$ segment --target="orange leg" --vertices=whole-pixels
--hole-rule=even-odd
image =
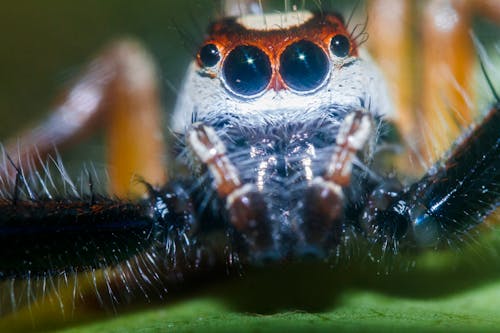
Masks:
[[[413,111],[415,102],[412,93],[414,89],[415,82],[413,78],[415,70],[414,63],[412,60],[412,55],[413,51],[412,46],[412,34],[410,21],[412,17],[413,7],[409,1],[393,0],[371,0],[369,4],[369,22],[368,30],[371,37],[368,39],[370,51],[376,59],[378,64],[382,69],[387,79],[388,88],[392,94],[398,118],[395,121],[405,137],[414,136],[416,132],[414,125],[416,120],[415,115]]]
[[[469,31],[471,24],[471,2],[459,1],[434,0],[427,2],[424,9],[421,29],[422,37],[421,43],[423,67],[423,74],[421,78],[421,96],[419,116],[424,147],[420,147],[422,152],[427,159],[436,160],[446,151],[463,130],[473,122],[477,115],[472,91],[473,83],[473,72],[475,61],[475,51]]]
[[[471,33],[472,19],[476,15],[488,18],[495,22],[500,21],[500,2],[493,0],[463,1],[436,0],[427,0],[424,5],[420,29],[421,39],[420,44],[423,70],[420,78],[420,102],[417,106],[421,134],[424,140],[421,149],[423,156],[433,161],[440,157],[466,128],[478,118],[478,111],[475,107],[474,82],[474,71],[477,59],[477,51],[472,42]]]
[[[161,123],[161,109],[155,67],[150,57],[139,44],[133,41],[121,41],[113,44],[101,52],[95,60],[91,62],[77,80],[64,92],[46,121],[37,127],[26,132],[15,141],[7,145],[6,152],[17,166],[25,169],[45,159],[56,148],[67,145],[88,135],[99,127],[107,131],[108,147],[108,166],[110,177],[110,192],[120,197],[141,195],[145,189],[133,178],[137,175],[153,185],[160,185],[166,183],[165,151]],[[11,177],[15,176],[15,168],[7,165],[7,171]]]
[[[474,97],[471,92],[475,52],[469,33],[472,15],[473,1],[429,0],[422,2],[387,0],[371,0],[369,4],[371,20],[370,30],[370,48],[388,79],[390,88],[393,95],[398,116],[397,122],[405,138],[411,138],[408,142],[428,165],[444,153],[465,127],[472,123],[476,116],[474,105]]]

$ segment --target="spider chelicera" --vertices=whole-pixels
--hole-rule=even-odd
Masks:
[[[127,280],[149,280],[158,278],[157,267],[162,265],[182,273],[211,269],[222,263],[249,265],[277,264],[296,261],[330,261],[352,242],[364,241],[394,253],[442,246],[479,225],[500,204],[500,103],[499,98],[481,122],[458,140],[452,150],[415,182],[405,184],[406,178],[391,175],[392,167],[383,162],[395,156],[391,105],[380,73],[370,60],[360,55],[358,36],[349,31],[343,18],[336,13],[293,11],[263,16],[259,14],[222,19],[213,24],[194,61],[190,66],[173,115],[171,127],[175,135],[175,162],[169,167],[170,181],[161,166],[162,134],[156,129],[157,91],[151,60],[136,43],[124,41],[113,45],[102,53],[68,91],[50,120],[21,139],[17,149],[5,148],[0,205],[0,279],[36,279],[45,281],[54,275],[91,272],[108,267],[116,267],[103,278],[108,286]],[[45,157],[52,148],[74,137],[105,117],[111,122],[112,150],[117,162],[126,159],[122,149],[129,149],[132,141],[148,138],[125,164],[142,178],[136,182],[147,191],[142,199],[131,201],[103,195],[94,191],[93,175],[88,174],[88,187],[83,195],[73,184],[58,161],[54,162],[67,188],[62,196],[52,190],[53,177],[46,170]],[[119,196],[127,191],[130,175],[111,174],[114,192]],[[134,165],[143,160],[153,161],[145,167]]]

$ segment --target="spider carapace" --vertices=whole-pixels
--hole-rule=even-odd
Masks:
[[[352,242],[364,241],[394,251],[438,246],[478,226],[500,203],[500,113],[498,100],[481,123],[464,135],[447,155],[420,179],[408,185],[408,177],[394,175],[385,160],[395,154],[392,118],[394,114],[380,72],[363,54],[339,14],[294,11],[286,14],[253,15],[224,19],[214,23],[188,70],[173,116],[171,126],[175,135],[175,176],[162,187],[143,181],[148,196],[136,202],[121,200],[89,191],[89,195],[65,194],[60,196],[47,189],[50,180],[17,164],[17,159],[7,157],[9,166],[15,169],[2,191],[0,202],[0,277],[5,279],[26,278],[93,270],[113,266],[138,273],[136,269],[122,264],[139,257],[150,268],[157,262],[183,263],[180,267],[210,266],[222,256],[249,265],[307,260],[327,260],[339,255],[341,248]],[[66,177],[61,165],[56,162],[62,177]]]

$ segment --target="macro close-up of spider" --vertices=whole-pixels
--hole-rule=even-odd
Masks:
[[[84,332],[122,330],[166,331],[345,330],[386,330],[390,329],[492,331],[496,330],[500,274],[497,208],[500,204],[500,84],[500,3],[494,0],[429,0],[420,2],[392,0],[342,1],[193,1],[186,4],[153,3],[116,10],[116,4],[60,4],[61,13],[40,7],[8,8],[5,20],[12,34],[3,45],[17,55],[6,56],[0,110],[3,120],[0,159],[0,331],[45,331],[66,328]],[[66,73],[38,97],[35,92],[56,67]],[[20,12],[37,24],[21,29],[16,17]],[[31,34],[43,27],[49,31],[46,41],[36,41]],[[164,19],[159,11],[171,11],[162,31],[158,27]],[[64,60],[65,45],[78,56]],[[30,116],[21,114],[23,109],[35,109]]]

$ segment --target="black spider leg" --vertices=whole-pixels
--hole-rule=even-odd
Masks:
[[[169,240],[191,246],[192,232],[195,220],[189,198],[180,184],[172,184],[161,190],[150,189],[150,195],[148,199],[135,203],[94,194],[88,198],[39,198],[35,200],[23,199],[12,200],[0,197],[0,279],[20,278],[53,275],[64,273],[86,271],[116,265],[151,249],[155,246],[164,246]]]
[[[482,122],[458,143],[444,162],[436,165],[421,179],[407,189],[396,193],[387,190],[384,196],[380,196],[380,192],[372,197],[370,204],[372,211],[365,215],[371,235],[381,242],[393,244],[394,249],[403,244],[419,247],[438,246],[447,244],[453,237],[459,237],[485,220],[500,204],[500,102],[497,102]]]

